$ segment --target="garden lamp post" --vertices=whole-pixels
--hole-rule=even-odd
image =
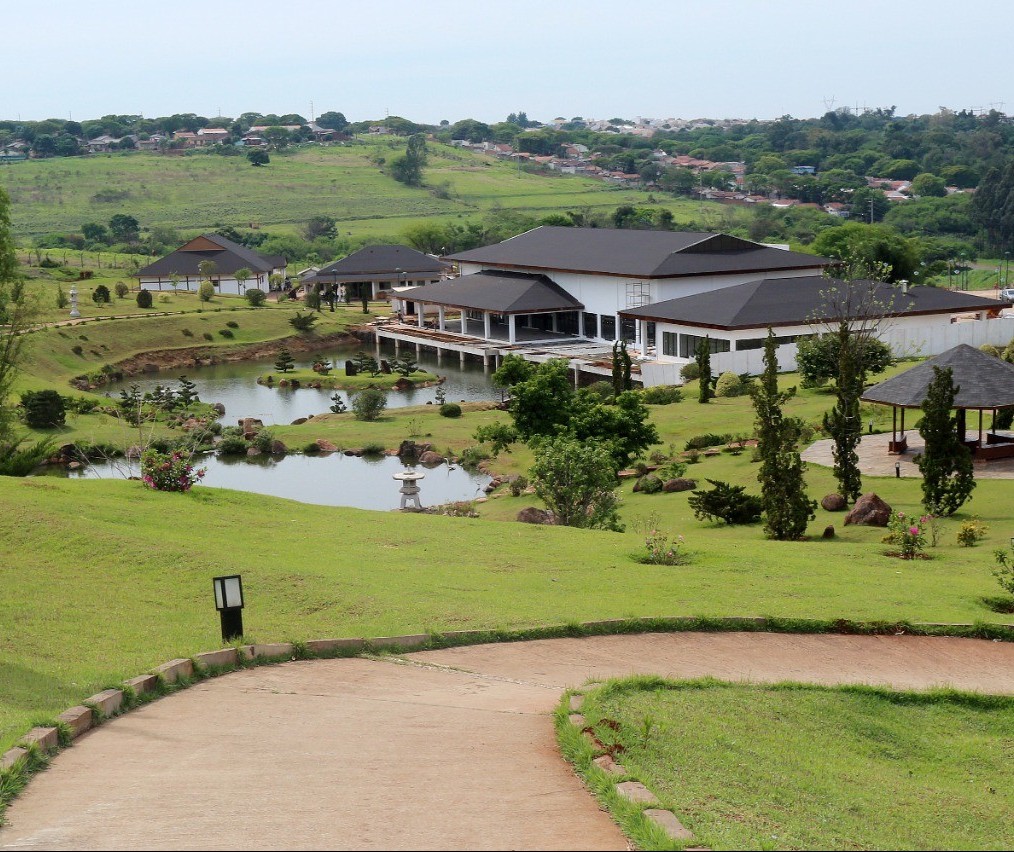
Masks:
[[[896,461],[895,464],[895,468],[896,478],[900,478],[900,469],[901,467],[900,462]]]
[[[215,605],[220,614],[222,638],[225,643],[243,636],[242,611],[244,604],[241,575],[228,575],[213,578]]]

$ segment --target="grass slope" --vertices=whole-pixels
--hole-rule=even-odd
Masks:
[[[1008,817],[1014,807],[1014,791],[1010,785],[1007,748],[1014,734],[1014,700],[945,692],[918,694],[861,687],[755,686],[704,681],[665,682],[653,677],[610,683],[587,694],[582,711],[605,746],[620,742],[625,748],[620,759],[630,775],[645,783],[695,834],[699,844],[715,849],[1000,849],[1014,846],[1014,830]]]
[[[446,220],[488,212],[501,207],[537,213],[580,208],[612,209],[624,203],[645,204],[649,193],[615,188],[601,181],[571,176],[546,176],[519,172],[509,164],[432,142],[424,176],[427,184],[442,190],[406,187],[384,174],[375,159],[391,159],[404,151],[405,140],[371,140],[327,147],[308,146],[272,154],[270,166],[253,169],[244,157],[225,157],[203,154],[168,156],[140,152],[27,161],[0,171],[0,180],[11,196],[13,227],[18,236],[78,230],[84,221],[106,222],[115,213],[128,212],[146,226],[160,225],[203,230],[221,223],[240,225],[294,225],[317,215],[330,215],[342,222],[342,231],[360,236],[397,233],[409,224],[434,217]],[[677,222],[712,215],[716,228],[743,215],[720,205],[668,199],[663,206],[673,210]],[[110,203],[95,199],[103,189],[122,193],[122,199]]]

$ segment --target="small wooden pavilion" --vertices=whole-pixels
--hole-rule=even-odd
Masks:
[[[957,391],[954,404],[957,414],[957,431],[977,459],[1014,458],[1014,437],[1007,433],[997,433],[995,423],[997,410],[1014,406],[1014,365],[965,344],[961,344],[867,390],[861,397],[863,401],[893,406],[892,436],[888,452],[899,454],[907,452],[907,438],[905,432],[905,409],[921,409],[934,376],[933,367],[950,368]],[[977,439],[967,440],[967,411],[978,411],[978,434]],[[989,432],[983,433],[983,411],[992,411],[993,417]],[[901,414],[899,431],[898,416],[899,409]]]

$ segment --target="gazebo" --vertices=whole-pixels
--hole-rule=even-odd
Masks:
[[[961,344],[867,390],[861,397],[863,401],[893,406],[892,437],[888,452],[898,454],[907,452],[907,439],[905,433],[905,409],[922,407],[934,375],[933,367],[952,370],[954,384],[958,389],[954,402],[957,413],[957,430],[975,458],[988,459],[1014,457],[1014,437],[996,432],[995,422],[997,409],[1014,406],[1014,366],[966,344]],[[967,441],[966,412],[978,410],[978,437]],[[985,437],[983,431],[983,411],[993,412],[993,422]],[[898,409],[901,409],[900,438],[898,424]]]

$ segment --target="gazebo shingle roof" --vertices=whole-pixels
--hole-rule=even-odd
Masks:
[[[926,398],[928,387],[934,377],[933,366],[952,369],[954,385],[959,388],[953,407],[957,409],[990,409],[1014,406],[1014,366],[967,344],[961,344],[867,390],[861,400],[907,408],[919,408]]]

